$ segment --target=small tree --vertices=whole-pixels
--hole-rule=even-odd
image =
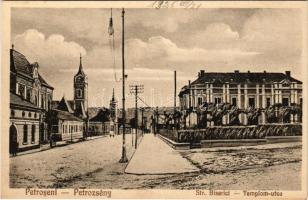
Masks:
[[[237,106],[232,106],[230,110],[229,111],[229,125],[233,126],[235,125],[239,125],[240,123],[239,118],[239,114],[241,113]]]
[[[260,109],[256,108],[258,109],[251,107],[250,106],[246,112],[247,114],[247,121],[248,125],[258,125],[258,121],[259,117],[261,114],[261,113]]]

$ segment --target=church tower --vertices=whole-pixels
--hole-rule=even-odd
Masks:
[[[75,114],[83,118],[86,118],[87,115],[86,115],[88,108],[88,84],[87,75],[84,73],[82,63],[82,58],[80,54],[80,62],[79,69],[77,73],[74,77],[74,96],[75,110]]]
[[[117,122],[117,102],[114,95],[114,87],[113,90],[112,99],[110,101],[110,112],[112,121]]]

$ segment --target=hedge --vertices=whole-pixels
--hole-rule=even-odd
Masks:
[[[179,143],[183,142],[198,143],[202,140],[207,140],[230,139],[261,139],[267,136],[298,136],[302,135],[302,126],[299,124],[265,124],[267,125],[245,126],[230,126],[214,127],[210,127],[203,129],[178,130],[170,130],[164,129],[160,131],[160,134],[174,141]]]

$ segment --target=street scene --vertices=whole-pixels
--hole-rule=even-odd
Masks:
[[[8,138],[9,162],[9,188],[61,188],[152,189],[259,190],[277,190],[302,191],[303,126],[304,78],[302,62],[302,9],[261,9],[257,8],[211,9],[163,9],[165,4],[151,4],[152,8],[145,9],[129,8],[11,8],[11,46],[9,50],[10,70],[10,105]]]
[[[176,152],[166,144],[149,134],[144,136],[138,149],[133,158],[143,160],[143,163],[131,163],[127,166],[117,161],[121,151],[121,136],[101,138],[37,153],[29,154],[12,158],[10,169],[10,185],[20,189],[26,185],[30,187],[45,188],[55,187],[60,188],[99,188],[122,189],[193,189],[197,188],[204,189],[214,188],[219,189],[242,189],[299,190],[301,186],[300,180],[301,158],[301,143],[297,142],[293,143],[275,144],[246,147],[242,147],[203,149]],[[173,156],[168,156],[169,162],[158,164],[164,157],[158,156],[169,152],[178,155],[178,159],[171,160]],[[157,146],[161,147],[159,152],[151,151],[145,153],[141,152],[153,149],[145,147],[154,142],[153,147]],[[128,144],[127,155],[130,160],[135,149]],[[30,164],[27,160],[34,160]],[[133,173],[124,173],[128,170]],[[187,171],[187,164],[189,173],[182,172]],[[150,165],[151,170],[147,171]],[[149,154],[154,156],[149,158]]]

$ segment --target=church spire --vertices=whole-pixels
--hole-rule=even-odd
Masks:
[[[113,87],[112,100],[113,102],[115,99],[114,93],[114,89]]]
[[[78,73],[75,75],[82,74],[84,77],[85,75],[84,71],[83,73],[82,59],[82,55],[80,52],[80,61]]]
[[[82,71],[82,56],[80,52],[80,60],[79,71]]]

